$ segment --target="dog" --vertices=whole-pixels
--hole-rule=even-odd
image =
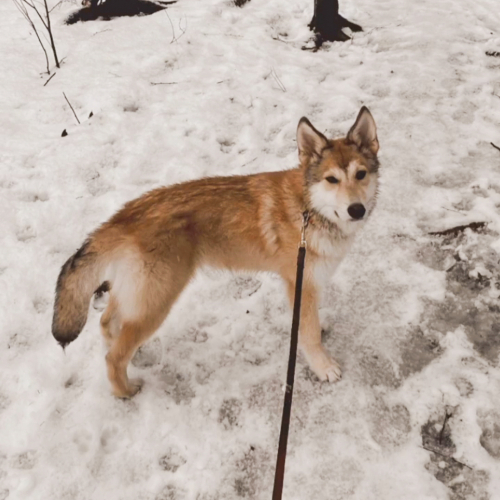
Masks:
[[[108,349],[106,357],[107,371],[114,395],[120,398],[130,398],[141,388],[141,381],[128,379],[127,366],[136,351],[162,324],[179,295],[200,267],[208,266],[238,271],[265,271],[277,273],[283,278],[293,305],[297,251],[301,236],[303,213],[308,211],[309,221],[306,231],[308,253],[304,273],[299,345],[310,367],[320,380],[334,382],[341,378],[341,368],[322,346],[318,307],[318,300],[325,277],[330,277],[346,254],[355,236],[375,207],[378,189],[379,163],[377,156],[379,145],[374,119],[367,107],[362,107],[346,138],[329,140],[304,117],[299,121],[297,132],[299,165],[293,169],[243,176],[211,177],[155,189],[128,203],[89,236],[82,246],[62,267],[57,281],[52,328],[53,336],[64,347],[77,338],[86,323],[90,301],[94,293],[109,291],[109,301],[100,321],[101,331]]]

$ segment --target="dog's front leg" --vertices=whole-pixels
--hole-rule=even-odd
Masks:
[[[303,284],[299,336],[299,345],[310,367],[320,380],[325,381],[335,382],[341,379],[341,370],[339,365],[328,353],[321,343],[321,330],[318,311],[318,293],[316,287],[309,280],[305,279]],[[295,283],[288,282],[288,294],[293,308],[295,292]]]

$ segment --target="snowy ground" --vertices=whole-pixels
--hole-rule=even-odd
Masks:
[[[240,10],[228,0],[183,0],[154,16],[65,26],[62,21],[79,6],[64,1],[53,13],[57,46],[64,65],[46,87],[42,51],[12,2],[0,3],[0,40],[2,67],[0,90],[0,500],[34,499],[205,500],[271,497],[291,316],[280,281],[272,276],[199,275],[153,340],[136,357],[130,371],[147,381],[141,393],[128,402],[111,397],[104,366],[104,347],[98,331],[99,312],[92,309],[85,330],[64,354],[50,334],[54,286],[61,265],[91,231],[126,201],[156,186],[207,175],[238,174],[290,168],[296,164],[295,129],[302,114],[328,135],[345,134],[362,103],[371,109],[379,129],[383,182],[378,209],[327,291],[321,311],[326,344],[343,366],[344,379],[335,385],[320,384],[302,362],[298,365],[284,499],[500,500],[500,272],[500,153],[489,142],[500,145],[500,58],[485,55],[485,51],[500,51],[500,17],[495,0],[414,0],[341,1],[341,12],[366,29],[350,42],[330,45],[318,53],[299,50],[307,40],[313,0],[253,0]],[[430,233],[483,220],[487,225],[439,236]],[[66,93],[82,123],[78,126],[61,92]]]

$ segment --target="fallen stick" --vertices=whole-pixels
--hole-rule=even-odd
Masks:
[[[51,77],[50,75],[50,78],[45,82],[43,86],[45,87],[56,74],[57,73],[53,73]]]
[[[470,224],[462,225],[447,229],[440,231],[436,231],[427,233],[431,235],[442,236],[446,236],[452,234],[457,235],[459,232],[463,232],[465,229],[469,228],[474,231],[483,228],[487,225],[487,222],[471,222]]]
[[[80,122],[77,116],[75,111],[72,106],[65,94],[63,91],[63,94],[73,113],[79,125],[80,123]]]

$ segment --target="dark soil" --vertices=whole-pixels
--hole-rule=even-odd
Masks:
[[[453,457],[456,447],[453,441],[449,421],[453,417],[449,412],[439,418],[431,419],[421,427],[422,446],[430,453],[430,459],[426,466],[427,470],[439,481],[448,487],[450,491],[449,500],[489,500],[489,495],[487,491],[488,475],[485,471],[474,469],[467,464],[459,461]]]
[[[156,3],[150,2],[146,0],[106,0],[99,3],[85,7],[71,14],[66,21],[66,24],[73,24],[79,22],[91,21],[99,19],[106,20],[110,20],[115,17],[128,16],[150,15],[166,8],[170,4],[176,3],[176,0],[172,1],[163,1]]]

